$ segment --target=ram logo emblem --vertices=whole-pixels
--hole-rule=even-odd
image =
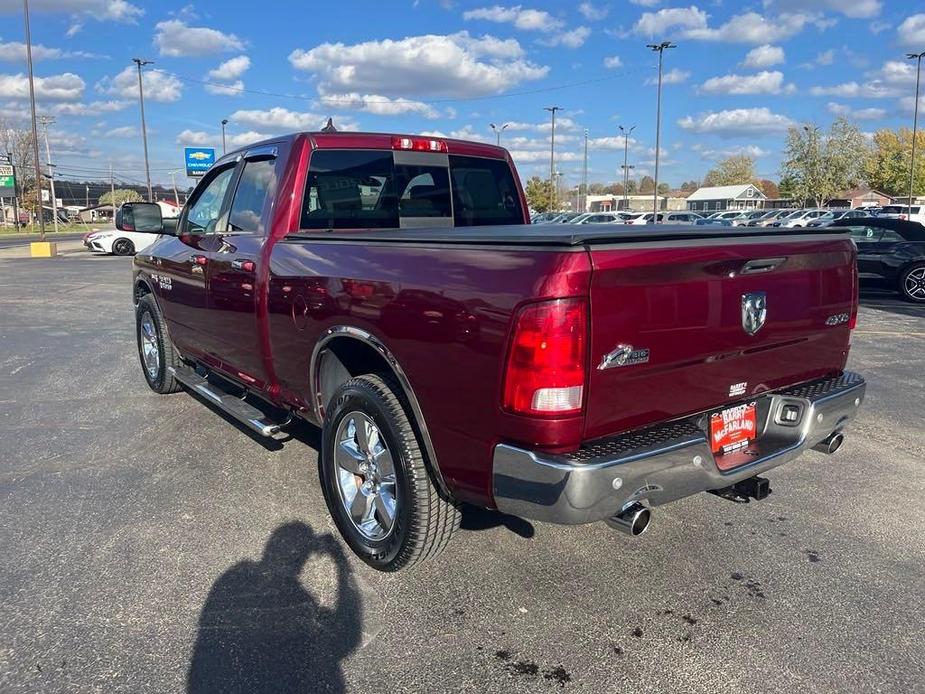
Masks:
[[[762,328],[766,321],[767,315],[767,297],[765,292],[750,292],[742,295],[741,305],[742,311],[742,326],[746,333],[750,335],[754,335]]]

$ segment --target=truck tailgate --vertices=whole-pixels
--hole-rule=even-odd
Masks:
[[[847,235],[799,235],[628,242],[584,241],[592,259],[591,302],[591,358],[584,438],[591,439],[747,400],[750,395],[834,373],[844,368],[850,340],[849,318],[853,309],[855,286],[855,249]],[[762,294],[766,302],[766,320],[753,335],[745,327],[754,328],[761,315],[747,327],[743,319],[743,302],[750,298],[753,304]]]

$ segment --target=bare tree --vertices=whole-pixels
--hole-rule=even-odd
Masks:
[[[31,130],[15,126],[12,122],[0,119],[0,155],[11,154],[16,167],[17,181],[21,190],[34,183],[34,173],[32,135]]]

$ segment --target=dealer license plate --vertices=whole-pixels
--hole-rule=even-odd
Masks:
[[[756,402],[732,407],[712,414],[710,420],[711,446],[713,453],[720,455],[730,453],[745,448],[757,437],[757,423]]]

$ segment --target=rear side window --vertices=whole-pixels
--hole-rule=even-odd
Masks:
[[[456,226],[466,226],[522,224],[523,219],[518,190],[510,167],[506,161],[451,155],[449,158]]]
[[[392,152],[349,150],[319,150],[312,153],[302,212],[301,229],[384,228],[397,228],[399,224],[397,196],[392,185],[393,165]]]
[[[263,233],[262,216],[266,202],[275,195],[276,184],[275,159],[264,159],[262,160],[247,161],[236,189],[229,216],[229,230],[234,231],[249,231]]]

